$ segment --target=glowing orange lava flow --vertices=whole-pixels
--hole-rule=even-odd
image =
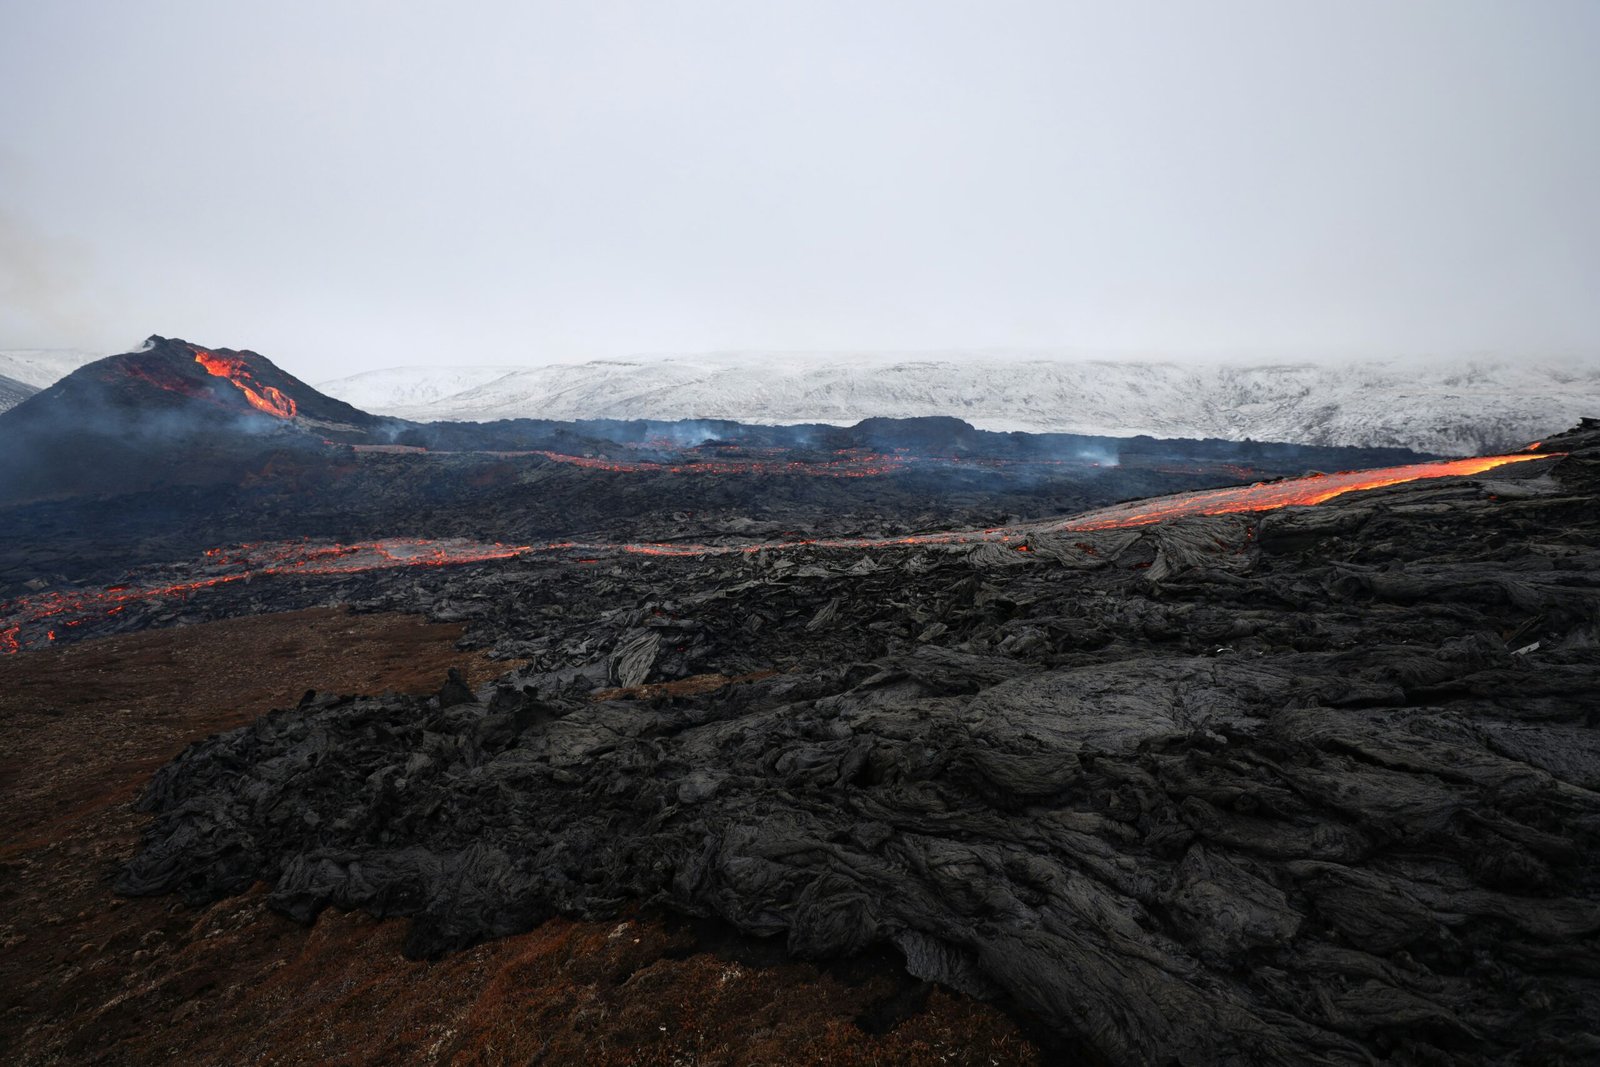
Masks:
[[[262,412],[286,419],[294,416],[297,409],[295,401],[274,387],[261,385],[255,381],[245,362],[236,358],[218,356],[204,350],[196,350],[196,362],[201,364],[211,375],[224,378],[240,390],[251,405]]]
[[[593,564],[601,554],[616,553],[678,558],[734,555],[805,548],[848,550],[989,543],[1031,552],[1026,540],[1030,535],[1103,530],[1144,525],[1185,517],[1259,511],[1295,505],[1314,505],[1353,491],[1383,487],[1416,480],[1476,474],[1509,464],[1558,457],[1564,453],[1530,454],[1524,453],[1320,475],[1147,499],[1080,514],[1067,519],[1010,528],[937,532],[886,538],[825,538],[787,541],[710,544],[683,542],[602,543],[564,541],[519,545],[487,544],[462,540],[390,539],[357,545],[307,543],[246,544],[230,549],[208,549],[201,573],[186,580],[47,593],[21,598],[0,606],[0,654],[16,653],[26,644],[55,641],[56,631],[45,626],[76,627],[97,618],[119,614],[131,603],[163,597],[182,598],[203,589],[273,575],[335,575],[407,566],[441,566],[516,558],[535,553],[573,552],[577,563]]]
[[[1349,492],[1385,487],[1416,480],[1476,474],[1513,463],[1549,458],[1555,454],[1521,454],[1440,461],[1385,468],[1314,475],[1272,482],[1171,495],[1132,502],[1084,513],[1047,528],[1063,531],[1090,531],[1145,525],[1182,517],[1259,511],[1297,505],[1316,505]]]
[[[184,581],[113,585],[97,590],[77,590],[40,594],[0,605],[0,655],[20,651],[23,626],[36,628],[49,620],[59,620],[63,628],[77,627],[94,618],[119,614],[131,603],[166,597],[181,599],[200,590],[271,575],[334,575],[405,566],[438,566],[513,558],[531,550],[531,546],[514,547],[455,540],[421,540],[391,539],[362,545],[283,543],[270,545],[248,544],[236,548],[206,550],[205,574]],[[55,630],[45,633],[46,640],[55,641]]]

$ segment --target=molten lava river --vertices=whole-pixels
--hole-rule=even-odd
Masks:
[[[436,567],[515,558],[536,553],[570,553],[586,556],[615,553],[671,557],[721,556],[803,548],[854,550],[989,542],[1028,551],[1027,538],[1041,534],[1094,531],[1147,525],[1184,517],[1260,511],[1299,505],[1316,505],[1346,493],[1425,479],[1478,474],[1505,465],[1559,456],[1527,453],[1443,461],[1305,477],[1151,498],[1092,511],[1065,519],[1012,528],[939,532],[881,539],[841,538],[711,545],[679,542],[634,543],[550,542],[522,545],[486,544],[464,540],[392,539],[354,545],[299,542],[242,545],[232,549],[213,549],[180,580],[132,582],[93,590],[73,589],[23,597],[0,605],[0,655],[54,642],[60,633],[100,617],[118,615],[131,603],[164,598],[182,599],[207,588],[276,575],[334,575],[410,566]]]
[[[240,391],[251,405],[259,411],[285,419],[291,418],[296,414],[297,406],[294,400],[276,388],[257,383],[244,360],[216,355],[203,349],[196,349],[195,362],[200,363],[209,374],[226,379]]]
[[[1533,454],[1526,453],[1439,461],[1385,468],[1311,475],[1272,482],[1191,492],[1130,502],[1076,515],[1050,528],[1065,531],[1090,531],[1144,525],[1181,517],[1270,510],[1287,506],[1316,505],[1349,492],[1381,488],[1417,480],[1477,474],[1509,464],[1553,457],[1560,453]]]

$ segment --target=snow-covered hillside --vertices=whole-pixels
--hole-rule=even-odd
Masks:
[[[984,429],[1269,440],[1329,445],[1402,446],[1449,454],[1466,454],[1515,447],[1570,426],[1583,416],[1600,416],[1600,360],[1424,360],[1327,363],[1209,363],[954,355],[919,357],[755,354],[592,361],[525,368],[408,368],[377,371],[318,386],[366,410],[420,420],[482,421],[503,418],[724,418],[761,423],[827,422],[847,425],[866,417],[954,415]]]
[[[317,384],[319,390],[369,412],[386,414],[395,409],[428,405],[444,398],[472,390],[524,369],[513,366],[470,366],[466,367],[400,367],[377,370]]]
[[[13,349],[0,351],[0,376],[7,377],[39,389],[47,387],[79,367],[103,357],[109,353],[62,349]]]
[[[6,411],[15,406],[39,390],[35,387],[0,374],[0,412]]]
[[[52,384],[80,366],[100,358],[103,354],[75,350],[53,349],[18,349],[14,350],[0,350],[0,412],[8,410],[36,392]]]

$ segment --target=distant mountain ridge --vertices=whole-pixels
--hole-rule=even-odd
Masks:
[[[78,368],[105,356],[110,353],[70,349],[0,349],[0,375],[39,389],[48,387]]]
[[[100,358],[102,354],[70,349],[12,349],[0,351],[0,413],[9,410],[84,365]]]
[[[7,411],[40,390],[37,387],[4,375],[0,375],[0,412]]]
[[[317,388],[366,412],[420,421],[481,421],[525,417],[557,420],[710,418],[768,424],[822,422],[845,426],[873,417],[956,416],[987,430],[1277,441],[1330,446],[1401,447],[1442,454],[1486,453],[1520,446],[1600,412],[1600,359],[1421,359],[1338,363],[1144,360],[941,352],[924,355],[757,353],[600,360],[532,366],[428,366],[387,368],[318,383]],[[0,350],[0,412],[99,356],[75,349]]]
[[[1335,446],[1402,447],[1443,454],[1487,453],[1523,445],[1600,412],[1600,360],[1427,359],[1333,363],[1245,363],[990,357],[749,354],[566,363],[524,368],[395,368],[319,383],[318,388],[370,411],[420,421],[480,421],[524,417],[565,420],[715,418],[767,424],[814,422],[849,424],[871,417],[954,416],[989,430],[1264,440]]]

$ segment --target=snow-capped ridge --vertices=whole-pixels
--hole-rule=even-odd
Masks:
[[[398,408],[432,403],[443,397],[456,395],[487,384],[523,369],[515,366],[485,366],[456,367],[405,366],[366,372],[316,384],[319,390],[342,399],[358,408],[376,413]]]
[[[851,424],[869,417],[957,416],[982,429],[1126,436],[1250,438],[1311,444],[1409,448],[1447,454],[1466,454],[1518,447],[1600,411],[1600,361],[1421,357],[1399,361],[1298,362],[1281,359],[1245,361],[1064,357],[990,352],[967,358],[958,353],[879,354],[763,353],[592,360],[521,368],[394,368],[321,384],[324,390],[374,412],[418,420],[484,421],[521,417],[568,420],[588,418],[719,419],[778,424],[813,422]]]
[[[36,387],[0,374],[0,413],[9,410],[39,391]]]
[[[69,349],[0,349],[0,375],[39,389],[46,388],[78,368],[111,353]]]

